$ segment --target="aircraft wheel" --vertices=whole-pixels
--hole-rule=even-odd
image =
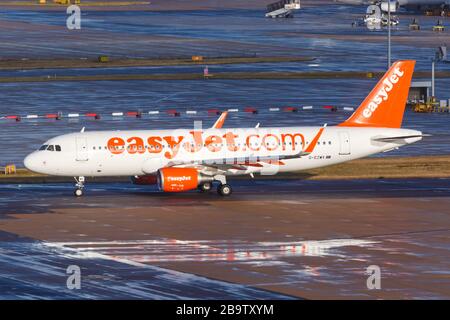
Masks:
[[[199,185],[199,190],[204,193],[211,191],[212,187],[212,184],[209,182],[205,182],[207,183],[203,183]]]
[[[232,194],[232,189],[230,185],[226,184],[221,184],[220,186],[219,184],[218,191],[217,189],[219,195],[224,196],[228,196]]]
[[[74,192],[74,195],[77,197],[81,197],[83,194],[83,190],[78,188],[78,190],[77,188]]]

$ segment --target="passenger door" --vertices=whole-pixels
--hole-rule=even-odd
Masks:
[[[350,140],[348,132],[347,132],[342,131],[338,133],[339,135],[339,140],[340,144],[339,155],[350,155],[351,152],[350,147]]]
[[[76,140],[76,160],[79,161],[87,161],[88,159],[88,153],[87,138],[81,137],[77,137]]]

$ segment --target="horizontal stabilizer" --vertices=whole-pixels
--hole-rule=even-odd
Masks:
[[[372,138],[373,141],[384,142],[392,142],[397,140],[401,140],[415,138],[421,138],[427,135],[406,135],[408,136],[404,136],[386,137],[376,138]]]

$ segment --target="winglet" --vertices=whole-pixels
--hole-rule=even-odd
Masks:
[[[223,125],[228,114],[228,112],[222,112],[222,113],[218,119],[214,124],[212,127],[214,129],[218,129],[222,128]]]
[[[328,124],[323,124],[325,125],[321,128],[320,128],[318,132],[306,149],[303,153],[305,154],[309,154],[313,152],[317,143],[321,136],[323,132],[327,125]]]

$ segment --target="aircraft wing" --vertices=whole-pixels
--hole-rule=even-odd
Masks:
[[[290,155],[282,154],[269,155],[265,156],[255,155],[251,155],[243,157],[214,158],[198,160],[175,160],[168,163],[166,167],[187,167],[196,168],[202,171],[207,171],[212,169],[225,172],[231,169],[241,170],[245,170],[251,167],[262,167],[265,165],[284,165],[283,160],[296,159],[309,155],[314,151],[316,145],[326,126],[326,123],[318,132],[306,149]]]
[[[262,168],[267,165],[284,165],[283,160],[300,158],[309,154],[302,151],[292,155],[279,155],[247,157],[225,158],[209,159],[198,161],[172,161],[165,167],[197,168],[196,169],[206,174],[214,175],[220,173],[225,173],[231,171],[244,171],[250,168]]]

